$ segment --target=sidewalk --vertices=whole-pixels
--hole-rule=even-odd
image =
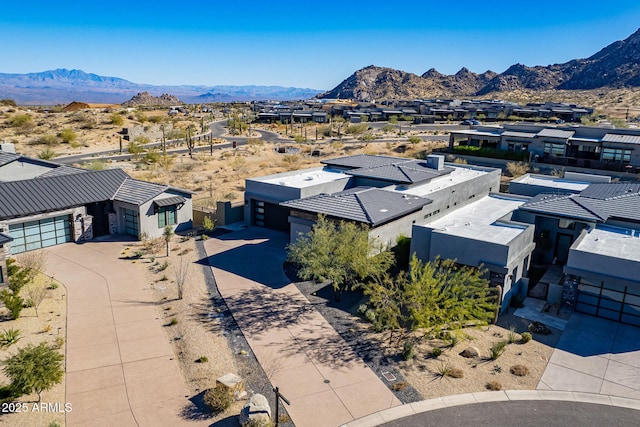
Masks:
[[[401,404],[383,382],[364,363],[320,314],[312,308],[308,301],[287,278],[281,269],[288,235],[261,228],[251,228],[207,240],[204,244],[219,290],[273,386],[279,386],[281,393],[292,402],[286,409],[297,427],[334,427],[375,412]]]

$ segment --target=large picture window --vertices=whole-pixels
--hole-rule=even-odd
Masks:
[[[168,225],[175,225],[177,222],[177,208],[176,204],[171,206],[165,206],[159,207],[157,212],[158,220],[158,227],[163,228]]]
[[[549,156],[552,157],[560,157],[564,156],[565,152],[565,144],[563,143],[545,143],[544,146],[544,153]]]
[[[631,151],[630,149],[608,148],[604,148],[602,152],[602,160],[617,161],[630,162]]]

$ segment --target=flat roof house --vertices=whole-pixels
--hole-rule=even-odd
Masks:
[[[506,310],[513,295],[527,293],[521,286],[521,279],[527,275],[534,245],[534,225],[515,221],[512,213],[527,201],[526,197],[505,194],[491,193],[434,221],[423,224],[413,224],[410,254],[414,254],[424,262],[433,261],[437,258],[448,259],[455,259],[457,263],[473,267],[483,266],[488,271],[487,276],[493,286],[501,286],[501,312]]]
[[[99,236],[111,234],[128,234],[138,238],[143,236],[156,237],[162,235],[165,225],[170,225],[177,231],[192,229],[192,217],[191,192],[168,186],[133,179],[120,169],[91,171],[52,164],[46,171],[39,168],[28,178],[0,182],[0,232],[10,236],[14,240],[7,244],[11,255],[67,242],[89,240]],[[23,156],[19,156],[10,163],[22,163],[12,168],[30,168],[31,159]],[[7,165],[0,165],[0,176],[7,177],[3,170]]]
[[[435,218],[499,188],[500,170],[467,165],[445,164],[443,156],[430,156],[425,160],[389,156],[355,155],[325,160],[323,167],[247,179],[245,197],[245,218],[251,224],[289,232],[293,242],[300,233],[308,232],[319,214],[324,214],[335,220],[352,221],[368,225],[371,229],[371,235],[386,244],[394,245],[398,235],[410,236],[412,224]]]

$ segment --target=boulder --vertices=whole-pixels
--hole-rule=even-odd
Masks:
[[[271,418],[271,411],[269,403],[266,397],[261,394],[254,394],[240,412],[239,420],[241,425],[244,425],[250,422],[255,423],[254,425],[269,425]]]
[[[479,351],[477,348],[473,347],[468,347],[460,353],[460,356],[467,358],[474,358],[479,356]]]

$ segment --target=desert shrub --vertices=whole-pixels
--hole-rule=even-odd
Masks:
[[[489,390],[494,391],[499,391],[502,389],[502,385],[500,382],[496,381],[491,381],[487,383],[485,387]]]
[[[408,140],[410,143],[415,145],[416,144],[422,142],[422,139],[419,137],[414,135],[409,137]]]
[[[452,378],[463,378],[464,376],[464,372],[462,369],[458,368],[452,368],[448,374],[446,375]]]
[[[75,131],[69,128],[64,128],[66,129],[61,130],[59,134],[58,135],[62,140],[65,143],[70,143],[74,142],[77,138],[77,135]]]
[[[112,113],[109,119],[111,123],[112,124],[116,126],[122,126],[124,123],[124,119],[122,115],[117,113]]]
[[[501,366],[496,364],[493,368],[492,371],[493,374],[501,373],[502,372],[502,368]]]
[[[446,362],[448,363],[440,363],[436,368],[436,375],[442,378],[449,376],[453,368],[451,367],[450,363]]]
[[[365,312],[364,316],[366,320],[372,323],[375,323],[376,319],[376,312],[372,309],[367,309]]]
[[[525,344],[530,341],[531,341],[532,337],[532,334],[529,332],[523,332],[521,335],[521,341],[519,341],[523,344]]]
[[[29,142],[29,145],[39,145],[54,146],[58,144],[59,143],[59,139],[54,135],[50,134],[46,134],[38,137],[34,139]]]
[[[230,394],[226,388],[219,384],[215,387],[207,390],[204,395],[204,403],[215,413],[219,413],[224,411],[230,407],[233,404],[234,400],[233,396]]]
[[[449,334],[448,340],[448,344],[450,348],[454,348],[461,340],[459,333],[455,332],[453,332]]]
[[[512,177],[518,177],[525,174],[528,170],[529,169],[529,165],[528,163],[520,162],[508,162],[506,165],[507,170]]]
[[[10,317],[14,320],[18,319],[23,308],[24,304],[24,300],[18,295],[8,291],[5,288],[0,294],[0,301],[4,303],[5,307],[9,310]]]
[[[394,383],[391,387],[391,389],[394,391],[401,391],[407,388],[409,384],[407,382],[403,381],[401,381]]]
[[[206,356],[202,356],[196,361],[199,363],[207,363],[208,361],[208,357]]]
[[[360,315],[364,316],[368,308],[369,307],[365,304],[360,304],[357,310],[357,313]]]
[[[431,351],[431,353],[433,357],[438,358],[442,353],[442,349],[438,347],[434,347]]]
[[[48,148],[38,153],[37,157],[40,159],[45,160],[49,160],[56,156],[56,152],[52,150],[49,148]]]
[[[414,358],[415,357],[414,350],[414,344],[408,341],[404,341],[402,355],[403,360],[407,361]]]
[[[208,233],[214,230],[215,226],[215,219],[211,218],[210,216],[206,215],[203,219],[203,227],[204,231]]]
[[[178,324],[178,319],[174,317],[172,317],[168,323],[167,326],[173,326]]]
[[[53,348],[58,349],[62,348],[62,347],[64,344],[64,338],[60,336],[57,336],[55,339],[53,344],[52,345]]]
[[[12,329],[6,330],[0,334],[0,347],[8,347],[18,342],[21,338],[21,332],[19,329],[15,329],[11,328]]]
[[[506,349],[506,344],[508,344],[504,341],[501,341],[496,343],[489,349],[490,353],[490,356],[491,360],[495,360],[499,358],[504,352]]]
[[[270,419],[263,417],[259,417],[261,418],[252,418],[248,420],[244,423],[243,422],[242,427],[273,427],[273,423]],[[282,420],[284,414],[283,414],[281,415],[280,416],[279,423],[283,423],[288,422]]]
[[[508,343],[511,344],[516,343],[518,339],[518,335],[515,331],[515,325],[514,327],[513,325],[509,327],[508,338]]]
[[[510,371],[513,375],[520,376],[524,376],[528,375],[529,371],[529,370],[526,366],[522,365],[515,365],[510,367]]]
[[[548,335],[552,333],[552,331],[545,325],[539,322],[536,321],[528,325],[528,328],[531,333],[535,333],[543,335]]]

